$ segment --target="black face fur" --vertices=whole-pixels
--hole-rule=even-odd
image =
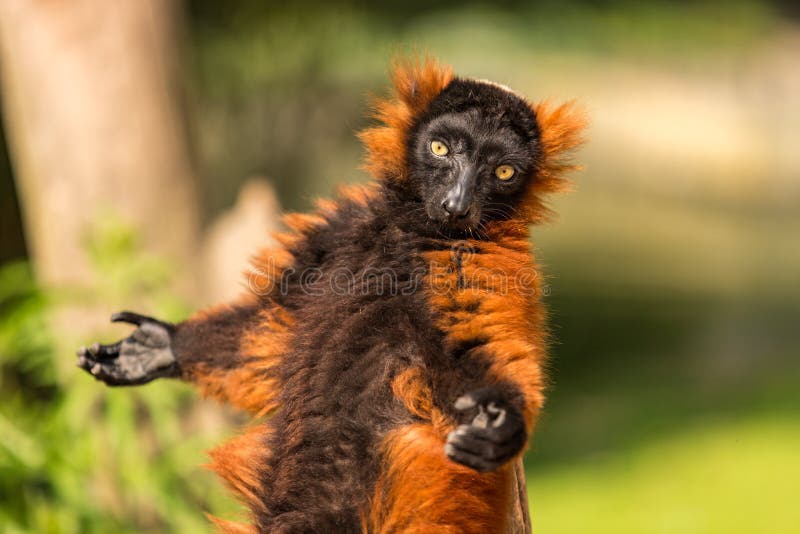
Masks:
[[[432,102],[428,111],[413,127],[408,146],[409,186],[413,195],[422,200],[425,213],[430,221],[450,232],[480,232],[482,225],[491,220],[506,218],[512,215],[535,170],[539,155],[539,129],[534,113],[522,99],[511,92],[493,84],[456,78]],[[507,181],[497,177],[496,170],[502,166],[511,166],[513,174]],[[443,143],[447,154],[437,155],[431,147],[434,142]]]

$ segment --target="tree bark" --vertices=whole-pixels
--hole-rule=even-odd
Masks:
[[[140,232],[147,249],[187,266],[198,256],[199,218],[196,186],[188,147],[178,82],[176,30],[177,2],[164,0],[1,0],[0,5],[0,66],[4,115],[29,249],[38,279],[46,285],[90,282],[92,271],[82,243],[90,226],[107,213],[133,225]],[[184,276],[183,288],[190,289],[194,282]]]
[[[509,526],[508,530],[509,534],[531,534],[531,524],[529,512],[525,471],[522,460],[518,459],[512,470],[512,477],[510,506],[508,519],[507,523]]]

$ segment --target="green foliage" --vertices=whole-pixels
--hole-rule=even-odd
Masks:
[[[173,317],[180,313],[178,304],[164,296],[169,280],[167,265],[141,254],[133,231],[113,221],[100,224],[86,243],[97,272],[95,287],[44,292],[35,286],[29,266],[24,263],[7,264],[0,269],[0,446],[0,529],[4,532],[135,532],[147,531],[198,532],[210,530],[202,510],[227,514],[236,508],[212,474],[198,467],[207,461],[202,451],[220,439],[227,426],[211,407],[198,403],[188,388],[177,383],[158,383],[142,389],[108,389],[72,365],[73,351],[77,344],[66,331],[49,326],[71,318],[76,306],[136,297],[155,303],[152,308]],[[81,343],[95,339],[81,336]]]

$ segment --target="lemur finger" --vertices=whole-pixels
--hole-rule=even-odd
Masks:
[[[496,460],[498,456],[498,449],[495,444],[487,440],[472,435],[467,430],[458,429],[449,434],[446,442],[462,452],[479,456],[488,460]]]
[[[162,376],[167,376],[166,372],[161,370],[151,373],[144,373],[140,368],[115,361],[116,362],[96,362],[88,370],[95,378],[102,381],[110,386],[127,386],[140,385],[151,381]]]
[[[460,450],[449,443],[445,445],[445,453],[449,459],[453,461],[481,472],[491,471],[500,466],[500,463],[486,460],[480,456],[468,453]]]
[[[505,442],[511,439],[521,429],[516,425],[505,425],[497,427],[492,426],[486,427],[481,427],[473,425],[461,425],[460,430],[463,426],[466,429],[462,432],[468,432],[473,438],[488,441],[496,444]]]
[[[153,318],[139,314],[134,312],[126,311],[122,311],[112,314],[111,319],[110,317],[111,322],[123,322],[135,325],[136,326],[141,326],[144,322],[151,321],[156,321]]]
[[[514,453],[507,451],[475,451],[459,447],[455,442],[448,445],[451,447],[449,456],[461,459],[466,459],[468,458],[472,460],[469,465],[473,466],[478,464],[479,461],[491,469],[495,469],[508,462],[514,457]],[[479,465],[474,468],[481,468]]]
[[[107,345],[102,345],[98,343],[95,343],[87,347],[85,346],[80,348],[77,352],[78,358],[90,358],[94,360],[105,359],[112,359],[118,357],[120,349],[121,342]]]
[[[454,404],[454,408],[459,411],[467,411],[473,409],[477,404],[477,400],[471,394],[467,394],[458,398]]]
[[[504,461],[514,455],[522,449],[526,440],[524,430],[520,429],[513,429],[510,433],[502,434],[491,428],[479,428],[469,425],[462,425],[448,435],[448,443],[452,443],[457,447],[471,452],[484,454],[485,457]]]
[[[171,323],[162,321],[153,317],[140,314],[128,311],[123,311],[112,314],[110,321],[115,322],[123,322],[139,326],[149,323],[161,326],[169,330],[173,330],[175,326]]]
[[[492,428],[501,428],[505,426],[513,426],[507,424],[514,421],[512,421],[514,414],[509,414],[508,410],[499,406],[494,402],[490,402],[486,408],[488,419],[488,426]]]
[[[117,358],[119,355],[122,341],[120,341],[115,343],[106,345],[94,344],[93,347],[92,354],[97,360],[105,360]]]
[[[91,350],[91,348],[83,347],[77,351],[78,358],[77,361],[77,366],[91,374],[96,375],[96,371],[101,363],[96,357],[96,356]]]
[[[454,408],[459,411],[467,411],[472,409],[488,400],[496,397],[497,393],[494,387],[484,387],[479,389],[468,392],[457,399],[454,404]]]
[[[131,384],[131,382],[124,371],[117,366],[111,363],[96,362],[87,370],[98,380],[102,381],[110,386],[124,385]]]
[[[77,358],[76,365],[80,368],[88,372],[96,362],[89,352],[86,347],[81,347],[77,352]]]

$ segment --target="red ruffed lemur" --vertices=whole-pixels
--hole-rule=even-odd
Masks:
[[[316,213],[285,216],[290,232],[276,236],[281,246],[258,254],[249,281],[250,291],[240,301],[201,312],[175,325],[130,312],[116,313],[111,319],[136,325],[132,335],[116,343],[79,349],[78,365],[108,385],[136,385],[167,376],[195,383],[203,393],[257,415],[247,432],[212,452],[212,466],[249,507],[251,526],[215,519],[221,529],[232,532],[336,532],[491,533],[529,528],[509,525],[509,507],[526,505],[517,485],[521,457],[543,403],[545,340],[544,315],[529,237],[529,226],[548,217],[542,196],[564,188],[563,174],[573,168],[566,155],[579,143],[584,121],[571,105],[532,105],[508,88],[493,83],[456,77],[433,61],[405,61],[394,67],[394,95],[376,102],[375,118],[381,123],[360,133],[367,149],[366,166],[376,180],[368,185],[343,189],[335,201],[319,201]]]

